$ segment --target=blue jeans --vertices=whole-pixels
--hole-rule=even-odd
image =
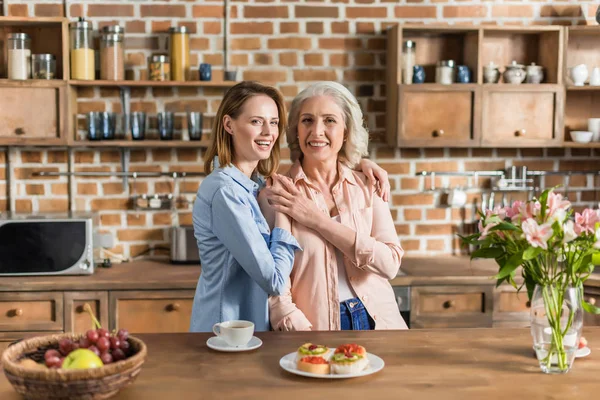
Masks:
[[[353,298],[340,303],[341,330],[373,330],[375,326],[374,320],[370,317],[361,300],[357,298]]]

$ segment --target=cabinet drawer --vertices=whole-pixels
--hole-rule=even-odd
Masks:
[[[530,304],[526,290],[524,287],[518,294],[516,289],[509,285],[502,285],[494,290],[494,300],[493,327],[526,327],[530,326]]]
[[[46,292],[14,292],[10,293],[0,293],[0,331],[63,331],[63,300],[62,293]]]
[[[411,297],[411,327],[424,328],[459,327],[486,327],[491,326],[492,304],[491,287],[469,286],[430,286],[428,287],[413,287]]]
[[[403,119],[401,123],[400,143],[437,147],[443,145],[472,144],[475,138],[474,131],[474,107],[476,92],[471,90],[453,91],[421,91],[403,90],[401,99]]]
[[[185,332],[189,331],[190,322],[193,300],[195,292],[191,290],[182,290],[180,291],[139,291],[123,292],[119,291],[111,292],[109,296],[111,314],[115,318],[110,322],[111,329],[125,328],[132,333],[162,333]]]
[[[83,333],[92,328],[93,322],[88,312],[84,311],[84,305],[89,304],[94,314],[102,326],[102,327],[109,328],[108,305],[108,292],[96,291],[88,292],[64,292],[65,310],[65,332]]]
[[[552,144],[557,141],[557,136],[559,93],[554,91],[500,91],[488,90],[483,97],[483,115],[482,144],[495,144],[507,147],[514,147],[544,145]]]

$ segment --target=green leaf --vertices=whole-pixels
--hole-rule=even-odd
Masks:
[[[582,301],[582,304],[585,311],[592,314],[596,314],[596,315],[600,314],[600,308],[593,305],[585,301]]]
[[[541,195],[539,201],[541,205],[541,212],[540,214],[543,222],[544,219],[545,221],[546,215],[547,199],[549,194],[553,189],[546,189]]]
[[[600,252],[595,252],[597,253],[592,254],[592,264],[596,265],[600,265]]]
[[[500,230],[505,231],[516,231],[520,229],[511,223],[503,221],[504,222],[501,222],[497,225],[490,229],[490,231]]]
[[[530,260],[535,259],[538,255],[542,253],[543,249],[538,247],[528,247],[523,253],[523,260],[527,261]]]
[[[502,255],[504,252],[501,248],[493,247],[488,247],[486,248],[481,248],[476,250],[471,254],[471,258],[494,258],[494,259]]]
[[[511,256],[508,260],[501,268],[498,274],[493,278],[499,279],[503,279],[510,276],[522,263],[522,253],[516,253]]]

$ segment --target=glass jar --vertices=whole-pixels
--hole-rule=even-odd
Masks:
[[[454,83],[455,69],[455,62],[452,60],[444,60],[439,62],[438,63],[436,69],[436,83],[447,85]]]
[[[50,54],[33,54],[32,57],[32,79],[46,79],[48,80],[56,78],[56,60],[54,55]]]
[[[169,56],[165,55],[152,55],[149,60],[149,79],[152,81],[170,81],[170,73],[171,72]]]
[[[190,64],[190,58],[189,35],[188,29],[184,26],[180,27],[172,27],[169,29],[170,37],[170,49],[171,71],[171,79],[175,81],[184,81],[189,80]]]
[[[116,34],[120,35],[124,37],[125,33],[125,30],[122,26],[118,25],[109,25],[102,28],[102,34]]]
[[[95,80],[95,58],[92,36],[92,23],[80,17],[78,21],[70,23],[70,57],[71,79],[78,80]]]
[[[28,34],[22,33],[13,33],[8,35],[8,79],[23,80],[29,79],[31,76],[31,40]]]
[[[123,42],[124,37],[122,34],[112,33],[104,33],[101,38],[100,79],[105,80],[125,80],[125,75],[124,51]]]
[[[406,40],[403,45],[402,62],[403,84],[413,84],[413,68],[416,62],[416,43],[411,40]]]

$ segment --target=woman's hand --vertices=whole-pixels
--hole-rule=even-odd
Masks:
[[[303,196],[299,190],[294,185],[291,179],[277,175],[274,179],[274,183],[276,180],[280,185],[273,185],[267,189],[266,195],[270,203],[274,209],[287,215],[299,223],[312,229],[316,227],[324,214],[313,201]]]
[[[361,159],[360,164],[360,169],[366,176],[369,180],[372,185],[377,189],[377,193],[385,202],[389,201],[390,190],[391,190],[390,186],[387,172],[372,161],[367,159]]]

